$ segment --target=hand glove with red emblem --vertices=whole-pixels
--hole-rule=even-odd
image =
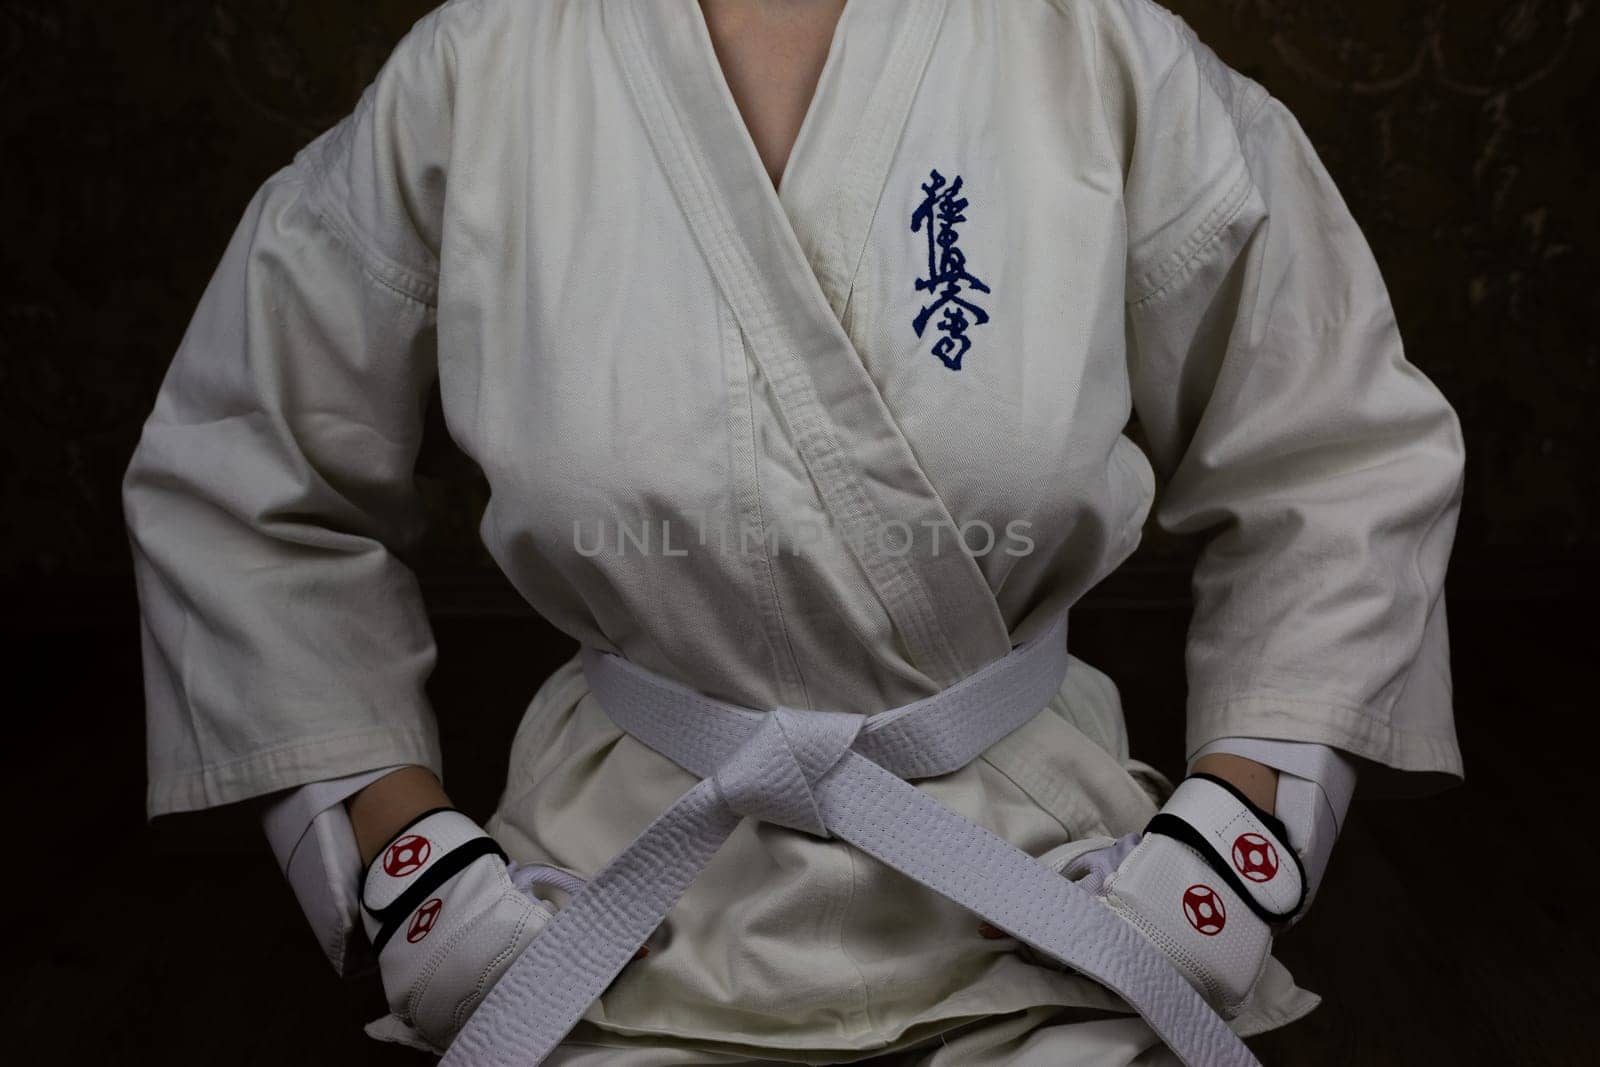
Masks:
[[[1240,1013],[1265,968],[1274,934],[1296,919],[1307,901],[1307,877],[1283,824],[1251,803],[1232,784],[1209,774],[1193,774],[1184,780],[1144,830],[1115,840],[1101,836],[1068,843],[1042,855],[1040,861],[1095,895],[1165,954],[1214,1009],[1228,1019]]]
[[[555,905],[533,895],[540,888],[571,894],[583,886],[583,878],[562,868],[511,864],[501,847],[471,819],[455,809],[443,808],[421,814],[390,840],[365,872],[358,892],[366,931],[377,954],[382,982],[393,1014],[367,1027],[372,1036],[442,1053],[487,992],[555,913]]]

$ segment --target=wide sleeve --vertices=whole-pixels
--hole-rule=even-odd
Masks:
[[[414,25],[349,116],[308,145],[256,191],[213,274],[158,392],[121,484],[139,602],[147,728],[148,816],[197,809],[397,763],[441,768],[436,724],[423,687],[435,661],[435,645],[409,557],[425,525],[413,474],[429,389],[436,375],[436,302],[440,221],[450,138],[450,48],[436,12]]]
[[[1431,789],[1460,778],[1463,768],[1454,728],[1444,584],[1462,494],[1464,447],[1457,415],[1440,391],[1406,358],[1386,286],[1364,236],[1295,117],[1259,85],[1226,67],[1178,20],[1171,22],[1176,57],[1134,102],[1126,194],[1130,241],[1126,321],[1133,406],[1161,484],[1153,514],[1161,529],[1199,541],[1186,650],[1188,752],[1227,735],[1323,743],[1371,761],[1364,774],[1386,788]]]

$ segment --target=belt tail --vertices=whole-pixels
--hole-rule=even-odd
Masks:
[[[691,789],[635,838],[560,909],[489,991],[447,1051],[439,1067],[508,1067],[538,1064],[548,1056],[633,957],[741,821],[718,797],[715,784],[707,779]]]
[[[992,832],[972,822],[866,758],[852,752],[820,783],[818,794],[828,829],[864,852],[1112,990],[1128,1002],[1188,1067],[1261,1067],[1249,1049],[1155,946],[1085,891]]]

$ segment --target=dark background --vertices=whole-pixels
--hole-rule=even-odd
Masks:
[[[145,824],[136,608],[116,486],[198,296],[255,187],[346,111],[427,0],[3,0],[0,5],[0,456],[0,589],[4,597],[7,825],[0,852],[10,899],[0,952],[0,1027],[14,1063],[414,1063],[359,1033],[384,1007],[375,979],[340,982],[324,964],[247,811],[226,809]],[[1600,999],[1594,820],[1586,806],[1597,737],[1589,679],[1599,558],[1595,194],[1600,16],[1586,0],[1350,0],[1187,0],[1171,3],[1230,64],[1261,81],[1301,117],[1377,252],[1392,290],[1409,355],[1451,398],[1467,431],[1468,479],[1448,591],[1466,787],[1408,802],[1360,794],[1316,910],[1279,948],[1297,978],[1327,999],[1309,1019],[1252,1043],[1268,1064],[1574,1064],[1595,1062],[1592,1018]],[[436,423],[417,475],[435,519],[421,571],[442,654],[434,681],[453,796],[475,816],[493,810],[514,722],[539,680],[572,649],[517,602],[476,541],[475,525],[488,490]],[[1179,769],[1189,546],[1152,529],[1140,551],[1074,613],[1075,650],[1122,684],[1137,752],[1171,772]]]

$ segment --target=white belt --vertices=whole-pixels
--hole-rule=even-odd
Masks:
[[[1003,839],[944,806],[905,780],[954,772],[1039,713],[1058,690],[1068,664],[1065,615],[1045,632],[938,695],[872,716],[781,708],[766,713],[716,701],[609,653],[584,648],[582,663],[593,693],[617,726],[702,779],[569,899],[486,996],[446,1054],[441,1067],[489,1067],[538,1063],[558,1044],[634,955],[745,816],[845,841],[1122,996],[1189,1067],[1260,1067],[1241,1041],[1157,949],[1094,898]]]

